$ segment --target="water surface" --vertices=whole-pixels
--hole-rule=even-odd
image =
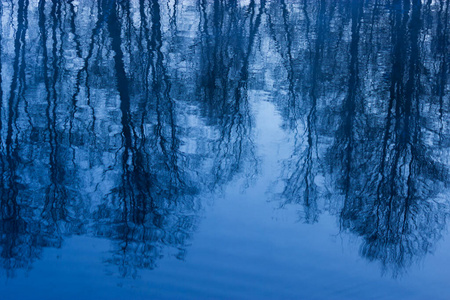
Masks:
[[[272,0],[223,1],[191,0],[151,1],[79,0],[5,0],[0,3],[0,299],[450,299],[449,175],[450,2],[443,0]]]

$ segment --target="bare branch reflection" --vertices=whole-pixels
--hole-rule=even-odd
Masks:
[[[256,181],[268,157],[261,157],[259,146],[258,105],[265,101],[274,107],[281,120],[281,129],[288,138],[279,148],[291,152],[285,156],[274,152],[271,160],[280,160],[281,173],[269,174],[280,190],[276,196],[282,209],[296,209],[304,223],[316,224],[324,212],[337,218],[339,232],[359,237],[361,257],[381,264],[383,270],[395,276],[403,274],[413,264],[434,251],[445,229],[449,212],[448,189],[449,117],[449,1],[392,0],[342,1],[320,0],[278,1],[256,0],[123,1],[115,0],[78,1],[36,0],[12,0],[0,2],[0,230],[1,266],[8,276],[14,276],[18,269],[29,270],[47,247],[60,248],[70,236],[81,235],[108,239],[112,246],[104,262],[123,276],[137,277],[140,269],[154,269],[162,257],[170,255],[182,260],[186,257],[209,195],[244,181],[244,189]]]

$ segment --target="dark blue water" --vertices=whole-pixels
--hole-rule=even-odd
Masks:
[[[200,0],[116,0],[2,0],[0,10],[0,299],[450,299],[450,237],[447,225],[450,213],[449,173],[450,169],[450,2],[445,0],[248,0],[244,1]]]

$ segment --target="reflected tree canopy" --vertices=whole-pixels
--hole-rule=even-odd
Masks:
[[[76,234],[111,239],[113,248],[105,263],[117,266],[122,276],[137,276],[138,270],[155,268],[159,259],[169,253],[183,260],[201,216],[204,196],[244,177],[249,185],[257,176],[262,157],[258,156],[255,128],[256,102],[267,101],[273,105],[282,118],[282,129],[290,139],[284,146],[292,153],[280,162],[283,170],[277,180],[281,185],[277,198],[281,207],[295,207],[306,224],[319,223],[322,212],[336,216],[341,231],[360,237],[360,255],[369,260],[379,262],[383,269],[397,275],[434,250],[446,225],[450,205],[444,193],[448,186],[449,124],[449,2],[444,0],[388,0],[208,1],[30,0],[9,0],[0,2],[0,134],[1,265],[9,277],[14,275],[16,269],[30,269],[46,247],[61,247],[65,239]]]

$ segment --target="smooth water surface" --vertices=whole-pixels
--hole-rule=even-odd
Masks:
[[[447,224],[450,212],[449,172],[450,168],[450,2],[445,0],[169,0],[4,0],[0,1],[0,299],[414,299],[450,299],[450,237]]]

